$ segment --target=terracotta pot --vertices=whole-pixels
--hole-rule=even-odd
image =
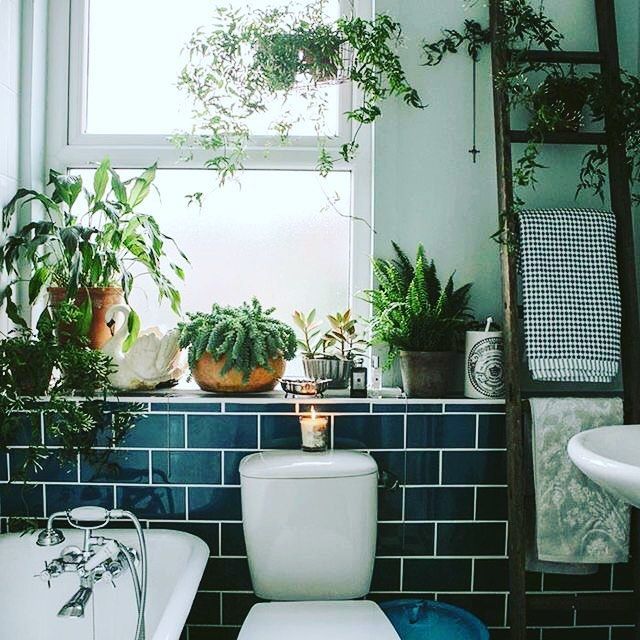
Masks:
[[[259,367],[254,370],[247,381],[243,382],[243,373],[236,369],[232,369],[223,375],[221,371],[225,363],[225,357],[215,361],[210,353],[205,353],[197,362],[192,371],[192,375],[200,388],[206,391],[221,393],[251,393],[269,391],[273,390],[278,380],[285,372],[285,360],[281,357],[269,360],[272,371]]]
[[[114,304],[122,304],[124,300],[123,291],[118,287],[107,287],[103,288],[96,288],[80,289],[77,294],[75,300],[76,305],[81,305],[85,300],[88,292],[92,304],[93,316],[88,336],[90,348],[99,349],[113,336],[105,320],[106,310]],[[55,307],[66,299],[66,288],[52,287],[48,289],[51,305]],[[60,325],[59,330],[63,336],[65,332],[65,327]],[[70,331],[67,327],[66,332]]]
[[[440,398],[451,394],[452,375],[456,356],[456,352],[418,352],[400,351],[400,363],[404,392],[411,398]]]

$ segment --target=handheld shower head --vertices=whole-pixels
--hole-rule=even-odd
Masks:
[[[61,530],[52,528],[47,528],[40,531],[37,538],[36,543],[39,546],[54,546],[59,544],[63,542],[65,538]]]
[[[78,590],[60,610],[57,615],[59,617],[72,617],[76,618],[80,617],[84,617],[85,607],[92,594],[92,589],[89,587],[81,586]]]

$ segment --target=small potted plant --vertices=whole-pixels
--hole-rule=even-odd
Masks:
[[[453,276],[449,277],[444,287],[440,283],[433,260],[428,260],[422,245],[418,247],[415,265],[397,244],[393,243],[395,258],[388,260],[377,258],[373,259],[373,269],[379,288],[366,292],[366,297],[373,307],[372,334],[375,341],[386,344],[389,348],[388,367],[399,357],[404,391],[410,397],[444,397],[450,390],[451,378],[456,352],[461,349],[466,326],[472,318],[469,307],[470,283],[458,288],[454,287]]]
[[[321,323],[316,320],[316,309],[306,314],[296,310],[293,315],[294,322],[301,332],[303,337],[296,342],[302,352],[305,375],[314,379],[329,379],[328,387],[334,389],[344,389],[348,387],[350,374],[354,359],[364,354],[364,348],[368,343],[358,331],[356,319],[352,317],[351,309],[326,316],[330,326],[327,332],[321,332]]]
[[[105,322],[105,313],[110,306],[128,299],[133,287],[135,270],[147,272],[156,287],[160,299],[168,299],[174,312],[179,313],[180,295],[167,272],[181,280],[184,276],[183,269],[168,258],[166,246],[172,239],[161,232],[154,217],[141,211],[140,207],[152,187],[156,171],[155,164],[130,180],[123,181],[105,158],[95,172],[92,193],[84,186],[81,176],[61,174],[51,169],[49,176],[50,194],[21,188],[3,209],[0,231],[8,233],[16,212],[23,206],[34,201],[43,206],[44,218],[23,225],[0,245],[0,261],[8,272],[9,281],[0,292],[0,304],[5,303],[7,314],[14,323],[26,328],[26,323],[13,299],[13,290],[29,267],[28,282],[29,303],[33,304],[44,290],[48,290],[52,306],[58,306],[64,301],[73,301],[84,314],[83,327],[92,348],[99,348],[112,336]],[[133,340],[139,321],[134,311],[130,317],[130,334]],[[185,261],[187,256],[177,251]]]
[[[294,330],[284,323],[272,317],[273,308],[264,310],[257,299],[253,298],[250,303],[244,303],[238,307],[214,305],[210,313],[188,313],[188,321],[179,324],[181,348],[189,348],[188,361],[192,376],[203,390],[221,393],[258,392],[273,390],[278,380],[284,373],[286,360],[294,359],[296,351],[296,340]]]

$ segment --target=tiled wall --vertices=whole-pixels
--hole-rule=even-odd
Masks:
[[[320,404],[321,412],[331,414],[333,447],[370,450],[380,467],[396,475],[402,484],[398,490],[380,492],[378,549],[371,598],[433,597],[468,608],[492,627],[492,638],[504,639],[507,573],[504,420],[501,404],[461,402],[365,401],[326,401]],[[0,516],[23,514],[25,499],[31,515],[40,516],[78,504],[115,505],[133,510],[152,527],[174,527],[193,532],[209,543],[211,556],[185,632],[189,640],[234,639],[249,607],[254,603],[242,534],[238,461],[256,449],[299,448],[298,410],[308,407],[280,400],[259,403],[239,400],[219,401],[175,397],[154,401],[113,458],[120,470],[115,476],[82,460],[65,471],[50,465],[32,480],[29,491],[6,482],[22,453],[18,446],[0,461],[0,480],[6,481],[0,493]],[[600,613],[588,609],[575,611],[568,606],[567,610],[531,615],[531,637],[537,640],[625,640],[633,617],[627,612]],[[531,591],[593,592],[628,589],[629,577],[626,567],[605,567],[594,575],[580,578],[533,574],[528,577]]]

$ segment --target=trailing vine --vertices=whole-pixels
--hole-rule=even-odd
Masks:
[[[268,129],[285,145],[296,124],[307,121],[313,124],[318,146],[317,170],[323,175],[329,174],[338,158],[350,163],[356,155],[359,147],[358,136],[363,126],[373,123],[382,114],[381,103],[395,96],[413,108],[425,108],[417,92],[409,83],[397,53],[402,37],[401,25],[384,14],[377,14],[371,21],[352,15],[328,21],[324,11],[325,0],[314,0],[306,7],[297,11],[291,8],[244,9],[216,8],[211,26],[198,29],[186,45],[188,61],[179,78],[178,85],[191,99],[194,124],[191,131],[177,134],[174,138],[176,145],[191,150],[197,146],[212,154],[204,165],[216,171],[221,184],[243,168],[256,116],[270,113],[270,108],[278,106]],[[344,115],[354,124],[351,138],[339,147],[337,158],[330,152],[328,143],[332,134],[326,130],[328,99],[324,86],[349,81],[359,90],[360,102]],[[304,106],[302,112],[294,110],[291,102],[293,97],[300,97]]]

